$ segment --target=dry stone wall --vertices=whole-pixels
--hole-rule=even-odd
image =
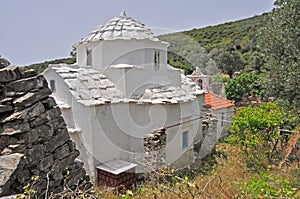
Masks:
[[[165,150],[167,137],[165,129],[155,129],[152,131],[147,133],[144,138],[144,164],[145,170],[146,172],[150,172],[157,169],[163,167],[161,166],[165,166],[166,160],[166,155]]]
[[[71,141],[67,131],[66,125],[56,104],[53,98],[49,96],[51,92],[44,77],[36,74],[34,70],[27,70],[21,67],[8,66],[4,68],[0,69],[0,196],[23,193],[23,187],[28,183],[32,183],[31,177],[39,175],[39,179],[33,183],[32,189],[36,190],[37,196],[42,197],[46,194],[57,193],[61,191],[66,187],[73,188],[81,186],[84,191],[90,188],[91,184],[81,162],[75,159],[80,153],[76,150],[74,142]]]

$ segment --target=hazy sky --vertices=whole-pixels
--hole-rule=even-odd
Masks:
[[[155,27],[177,31],[184,30],[218,24],[261,14],[272,10],[274,0],[184,0],[186,1],[172,0],[109,0],[105,1],[101,0],[1,0],[0,25],[0,55],[7,58],[13,65],[26,65],[32,63],[41,62],[58,58],[68,57],[73,44],[78,41],[103,22],[120,14],[121,10],[126,10],[127,15],[145,24],[149,27]]]

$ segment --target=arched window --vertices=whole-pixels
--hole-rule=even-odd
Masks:
[[[201,79],[198,80],[198,86],[201,88],[199,89],[203,89],[203,80]]]

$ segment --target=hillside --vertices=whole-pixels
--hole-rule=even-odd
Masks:
[[[189,70],[192,65],[204,68],[210,64],[209,60],[212,59],[210,62],[215,61],[216,66],[221,69],[227,74],[229,70],[225,67],[220,65],[228,64],[224,58],[225,55],[233,57],[232,62],[237,62],[233,65],[239,65],[235,70],[243,69],[245,66],[252,67],[253,63],[253,54],[256,58],[260,51],[257,42],[257,34],[264,20],[265,13],[264,15],[256,16],[241,20],[203,28],[169,34],[160,36],[161,40],[166,41],[170,43],[168,58],[170,64],[179,68],[185,69],[186,73],[188,73],[192,70]]]
[[[24,66],[26,67],[34,69],[38,71],[38,73],[40,73],[44,71],[48,66],[50,64],[57,64],[61,63],[72,64],[76,62],[76,60],[77,59],[69,57],[71,58],[64,58],[52,60],[50,61],[46,61],[42,63],[30,64],[32,65]]]

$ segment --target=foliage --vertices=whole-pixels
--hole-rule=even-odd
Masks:
[[[300,14],[299,16],[300,8],[300,0],[277,0],[275,3],[276,7],[271,14],[266,17],[266,25],[262,30],[260,36],[260,42],[266,56],[266,64],[265,68],[266,74],[264,81],[267,87],[268,95],[275,97],[285,106],[287,111],[299,118],[300,114],[300,86],[299,82],[300,76],[300,67],[299,63],[300,57]]]
[[[32,176],[31,179],[32,182],[31,183],[27,183],[27,185],[23,187],[24,192],[23,194],[19,194],[15,197],[18,199],[27,199],[34,198],[36,196],[36,192],[33,187],[39,180],[39,176]]]
[[[225,51],[215,58],[217,64],[222,71],[223,72],[227,74],[232,78],[233,74],[235,71],[239,71],[243,69],[246,63],[244,61],[237,52],[234,51],[232,52]]]
[[[234,78],[227,80],[228,81],[225,87],[226,97],[231,100],[233,100],[236,102],[240,102],[243,98],[247,98],[249,102],[249,97],[263,97],[265,92],[265,89],[264,89],[262,84],[261,83],[263,75],[262,74],[258,75],[250,72],[251,73],[243,73],[240,75]]]
[[[276,192],[277,198],[299,198],[300,195],[299,168],[286,168],[285,170],[269,169],[258,173],[248,170],[245,164],[245,158],[241,154],[240,150],[237,146],[232,146],[226,143],[218,143],[214,160],[214,163],[209,166],[209,172],[201,172],[196,175],[197,176],[191,177],[183,172],[174,172],[169,169],[159,172],[165,176],[169,176],[167,180],[153,182],[145,181],[120,196],[119,193],[111,189],[105,187],[99,188],[98,195],[99,198],[132,198],[222,198],[226,199],[235,198],[271,198]],[[202,165],[198,168],[200,169],[205,165]],[[203,163],[210,160],[206,159]],[[265,191],[259,189],[265,189]]]
[[[291,183],[288,179],[281,179],[278,177],[266,172],[261,172],[250,180],[249,182],[244,184],[244,190],[248,193],[254,198],[272,197],[295,197],[297,190],[296,186]]]
[[[278,159],[283,146],[287,144],[286,136],[279,131],[279,127],[283,126],[289,120],[285,118],[286,113],[282,110],[274,103],[265,103],[255,108],[249,107],[240,108],[236,114],[232,119],[232,124],[230,128],[231,136],[228,138],[228,142],[235,145],[236,144],[240,145],[247,158],[250,167],[256,169],[260,169],[260,167],[265,167],[269,164],[275,163]]]
[[[217,62],[216,67],[222,69],[222,72],[230,71],[230,67],[235,67],[232,71],[243,69],[245,65],[252,67],[253,62],[252,55],[261,51],[257,43],[257,39],[256,35],[263,23],[265,14],[264,15],[227,23],[203,28],[159,36],[161,40],[166,41],[170,43],[168,55],[168,62],[175,67],[184,68],[187,74],[189,69],[191,72],[191,67],[198,67],[202,70],[207,67],[208,60],[213,60]],[[238,63],[238,65],[232,64],[227,66],[218,61],[220,54],[229,55],[234,58],[233,61]],[[190,62],[187,66],[186,62]],[[193,55],[192,60],[190,55]]]

